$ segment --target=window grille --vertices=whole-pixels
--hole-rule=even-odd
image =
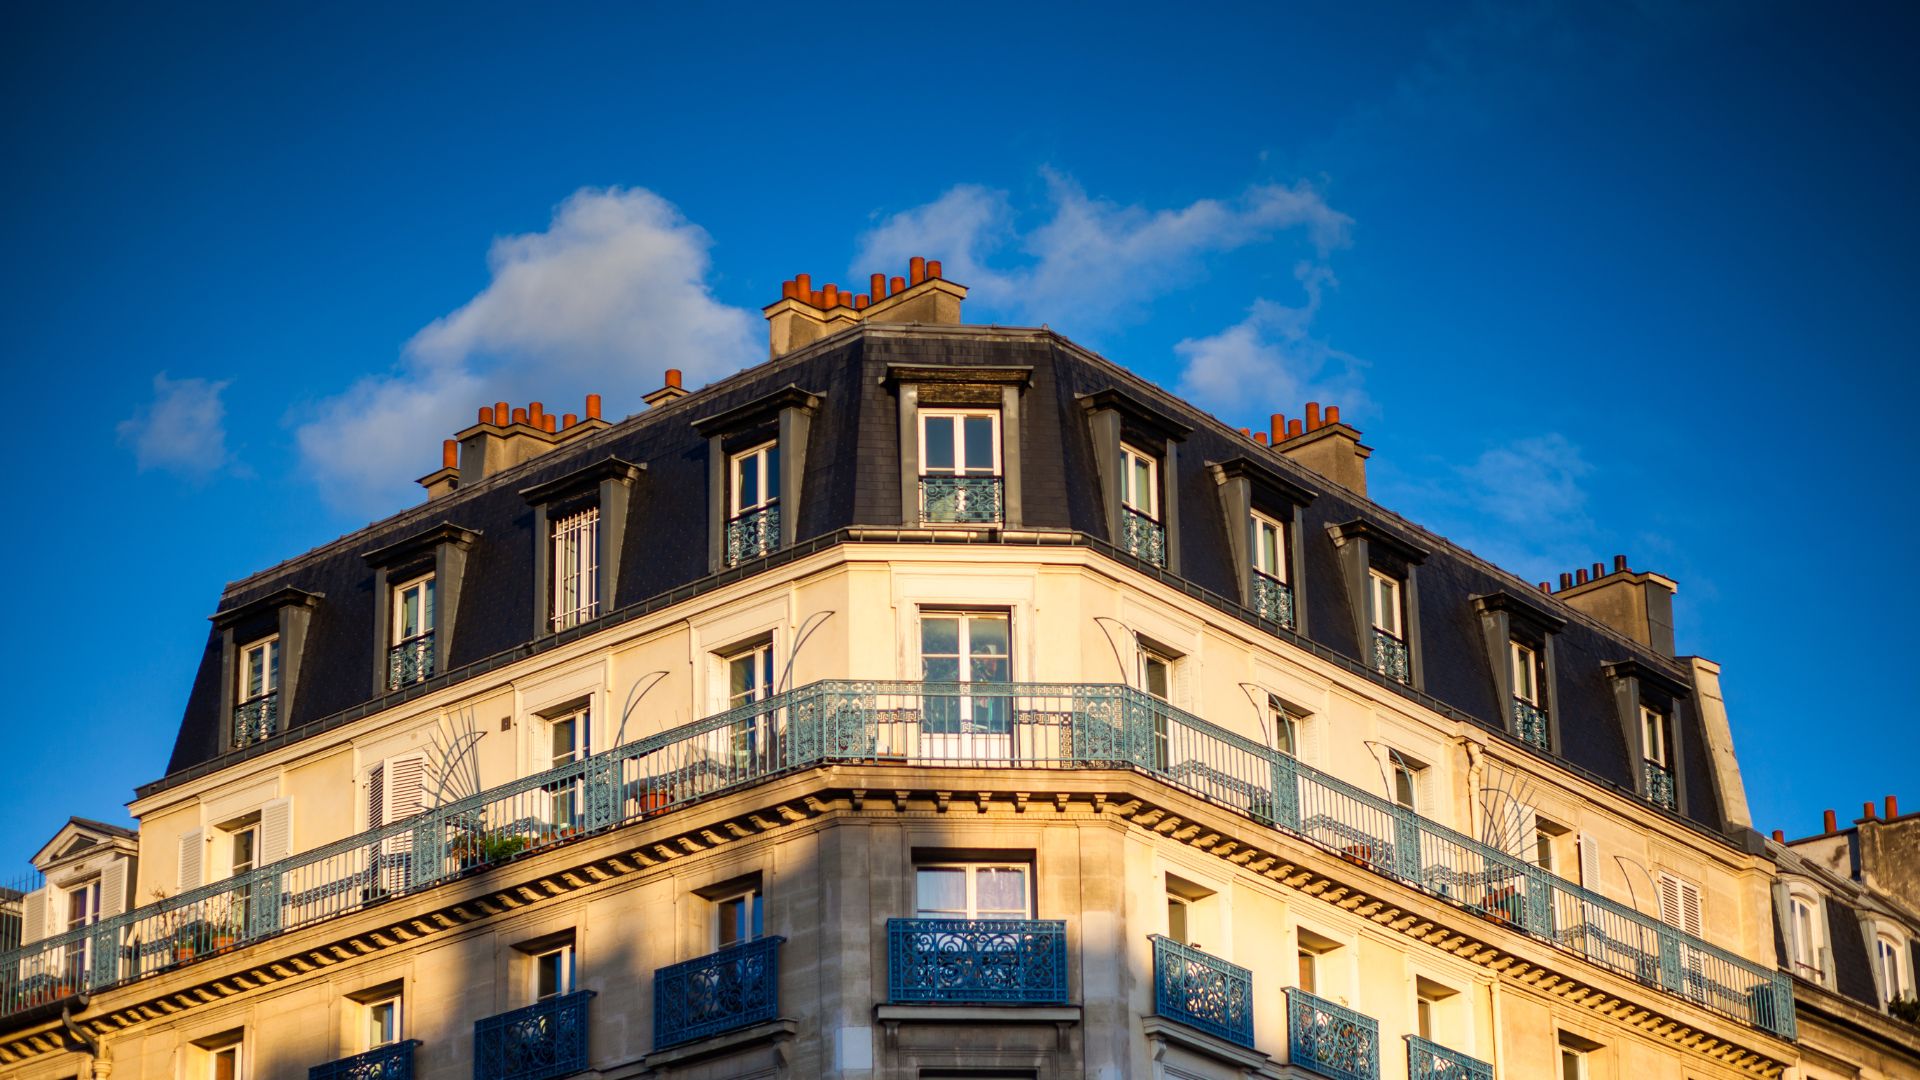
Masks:
[[[555,524],[553,543],[553,630],[566,630],[598,616],[598,507],[562,518]]]

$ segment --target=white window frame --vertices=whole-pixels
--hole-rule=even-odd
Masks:
[[[437,615],[436,602],[435,574],[428,573],[393,587],[391,639],[393,645],[403,644],[433,632]],[[409,593],[417,593],[418,615],[416,632],[410,635],[404,632]]]
[[[1159,461],[1156,457],[1123,442],[1120,447],[1121,459],[1121,501],[1123,506],[1131,509],[1156,522],[1160,521],[1160,496]],[[1143,498],[1135,483],[1136,463],[1144,463],[1147,467],[1146,491]]]
[[[960,409],[956,408],[924,408],[919,410],[919,463],[922,476],[953,476],[1000,477],[1003,469],[1003,447],[1001,411],[997,408]],[[927,430],[929,420],[948,420],[953,422],[954,436],[954,463],[952,467],[934,470],[927,463]],[[966,463],[965,420],[983,418],[990,420],[992,458],[991,467],[969,467]]]
[[[1253,511],[1250,515],[1252,569],[1284,584],[1288,581],[1287,568],[1288,561],[1287,542],[1287,530],[1280,522],[1257,511]],[[1273,533],[1272,558],[1265,558],[1269,546],[1263,542],[1265,533]]]
[[[268,697],[277,692],[278,686],[280,638],[278,634],[272,634],[248,643],[239,648],[240,655],[237,674],[236,704],[245,704]],[[258,693],[251,692],[251,668],[255,656],[261,656],[263,665],[262,688]]]
[[[1426,784],[1428,771],[1431,767],[1397,750],[1389,748],[1387,752],[1388,761],[1389,801],[1416,814],[1422,813],[1422,789]],[[1401,800],[1399,789],[1404,775],[1409,796],[1405,801]]]
[[[758,887],[749,887],[713,899],[712,945],[715,950],[746,944],[764,937],[764,904]],[[743,913],[745,925],[739,929],[740,936],[732,942],[724,940],[730,905],[740,904],[738,910]]]
[[[396,1044],[405,1039],[405,1022],[404,995],[399,991],[363,1002],[359,1007],[362,1020],[362,1049],[368,1051]],[[391,1008],[391,1036],[381,1040],[375,1029],[377,1013],[383,1008]]]
[[[551,582],[550,625],[555,632],[579,625],[598,616],[599,546],[600,509],[596,505],[573,513],[554,521],[550,542]]]
[[[731,455],[728,475],[730,520],[778,503],[779,493],[767,494],[778,483],[778,441],[774,440],[735,454]],[[742,495],[744,486],[740,481],[745,468],[753,468],[758,499],[751,503],[743,502]]]
[[[1883,1006],[1893,1001],[1914,995],[1913,978],[1908,968],[1909,946],[1902,935],[1882,925],[1875,927],[1872,942],[1872,964],[1879,981],[1881,1002]]]
[[[986,918],[1007,918],[1034,919],[1034,886],[1035,866],[1030,863],[1011,861],[954,861],[940,860],[915,863],[914,870],[916,915],[928,918],[962,918],[970,920]],[[925,915],[918,906],[918,883],[920,872],[927,870],[954,870],[964,870],[966,886],[966,909],[964,914],[943,913],[936,915]],[[1016,870],[1020,872],[1024,896],[1022,914],[1013,914],[997,909],[988,914],[982,915],[979,907],[977,882],[980,871],[1005,871]]]
[[[566,996],[574,992],[577,985],[577,960],[573,943],[569,942],[539,949],[530,953],[528,970],[529,999],[535,1003]],[[542,995],[540,985],[540,975],[543,964],[548,958],[556,958],[557,966],[556,992]]]
[[[769,638],[764,638],[753,644],[734,648],[714,654],[719,666],[719,709],[724,711],[767,698],[773,693],[774,665],[773,641]],[[736,666],[743,661],[747,661],[755,677],[754,683],[743,691],[734,690],[733,674]]]
[[[1671,735],[1668,715],[1643,703],[1639,707],[1641,727],[1643,759],[1666,769],[1671,769],[1669,743]]]
[[[243,1041],[236,1041],[206,1050],[206,1075],[209,1080],[217,1080],[221,1077],[220,1062],[221,1057],[230,1058],[232,1062],[230,1076],[235,1080],[244,1080],[246,1073],[244,1068],[245,1058],[243,1051]]]
[[[1517,640],[1511,640],[1509,650],[1513,697],[1537,707],[1542,705],[1541,673],[1543,669],[1539,652],[1530,645]]]
[[[1589,1052],[1561,1043],[1558,1046],[1560,1060],[1557,1080],[1590,1080],[1590,1057]],[[1567,1078],[1567,1065],[1570,1060],[1573,1064],[1575,1070],[1572,1078]]]
[[[1138,649],[1139,681],[1141,690],[1150,696],[1172,705],[1180,658],[1164,650],[1143,645]],[[1151,687],[1150,672],[1157,667],[1164,673],[1164,693],[1156,693]]]
[[[593,753],[593,715],[590,703],[583,704],[547,715],[539,726],[539,732],[542,737],[538,772],[583,760]],[[555,828],[564,829],[581,823],[586,813],[584,786],[577,780],[550,784],[550,822]],[[563,754],[555,750],[556,728],[568,722],[572,725],[572,747]]]
[[[1404,582],[1399,579],[1376,568],[1369,568],[1369,583],[1371,615],[1373,628],[1379,630],[1400,641],[1406,641],[1404,625]]]
[[[1288,704],[1276,695],[1268,694],[1268,717],[1273,729],[1274,748],[1297,760],[1302,760],[1305,746],[1306,727],[1310,720],[1309,714]],[[1285,739],[1281,739],[1284,731]]]

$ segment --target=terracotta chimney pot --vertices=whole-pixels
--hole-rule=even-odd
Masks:
[[[1876,805],[1869,800],[1863,804],[1862,820],[1876,819]]]
[[[1890,794],[1885,797],[1885,819],[1891,820],[1899,816],[1898,807],[1896,796]]]
[[[889,278],[888,291],[889,296],[896,294],[904,290],[907,284],[905,279],[898,276]]]
[[[1546,581],[1542,581],[1538,583],[1538,590],[1544,593],[1548,593],[1552,592],[1550,583]]]
[[[599,419],[601,415],[601,396],[597,394],[587,394],[585,401],[585,413],[588,419]]]
[[[1265,446],[1269,445],[1269,436],[1267,432],[1255,432],[1254,437],[1255,441],[1260,445]]]
[[[1783,830],[1775,829],[1772,833],[1772,839],[1777,843],[1785,843]]]
[[[797,290],[794,282],[790,280],[783,282],[782,287],[781,295],[783,299],[791,299],[795,298]]]
[[[541,418],[541,422],[540,426],[548,433],[554,433],[557,429],[557,418],[550,414],[543,414]]]
[[[870,302],[869,296],[865,294],[860,294],[854,297],[854,306],[856,310],[861,310],[866,308]]]
[[[926,279],[926,261],[923,257],[915,256],[910,259],[909,272],[909,279],[913,285],[918,285]]]
[[[879,273],[870,274],[870,285],[869,294],[874,302],[885,298],[887,294],[886,281],[886,275]]]
[[[1293,419],[1288,421],[1287,436],[1290,439],[1298,436],[1302,434],[1302,425],[1300,419]]]
[[[577,414],[567,413],[562,415],[561,424],[563,429],[574,427],[578,422]]]
[[[1559,576],[1559,587],[1563,590],[1571,588],[1573,583],[1571,574],[1563,572]]]
[[[796,275],[795,286],[796,298],[805,299],[812,295],[810,274],[803,273]]]
[[[927,277],[934,279],[938,279],[942,277],[941,262],[937,260],[928,261],[927,268]]]
[[[840,297],[838,286],[832,283],[828,283],[823,290],[823,302],[820,306],[828,309],[838,306]]]
[[[1823,832],[1827,835],[1831,835],[1837,831],[1837,818],[1836,811],[1832,809],[1826,809],[1823,815]]]
[[[823,309],[827,306],[825,300],[823,292],[816,290],[809,293],[809,303],[814,307]]]
[[[1616,554],[1613,558],[1613,568],[1615,572],[1626,572],[1628,569],[1627,557],[1622,554]]]
[[[457,440],[449,439],[443,441],[443,467],[451,469],[458,467],[459,444]]]
[[[512,410],[511,417],[513,423],[518,424],[524,424],[528,422],[528,413],[527,409],[521,407],[517,407]]]
[[[1592,564],[1591,573],[1592,579],[1597,580],[1607,575],[1604,564],[1600,562],[1596,562]]]
[[[478,412],[478,423],[491,425],[494,421],[494,410],[492,406],[481,406]]]
[[[1273,444],[1284,440],[1286,428],[1284,415],[1280,413],[1272,413],[1270,417],[1270,439]]]
[[[506,426],[510,421],[510,415],[508,403],[504,401],[500,401],[495,404],[495,423],[500,426]]]
[[[665,371],[665,385],[676,388],[682,388],[682,369],[670,368]]]
[[[1311,431],[1317,430],[1321,425],[1321,414],[1319,402],[1308,402],[1306,406],[1306,430]]]
[[[1582,585],[1588,583],[1588,573],[1586,569],[1580,568],[1575,571],[1575,584]]]
[[[1330,405],[1326,407],[1325,419],[1325,423],[1329,425],[1339,423],[1340,421],[1340,411],[1338,406]]]

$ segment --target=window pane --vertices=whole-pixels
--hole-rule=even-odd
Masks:
[[[1144,458],[1135,457],[1133,461],[1133,480],[1132,503],[1136,508],[1149,513],[1152,513],[1152,495],[1151,466]]]
[[[1184,944],[1188,943],[1187,906],[1183,900],[1169,896],[1168,901],[1168,931],[1167,936],[1177,942]]]
[[[735,704],[754,699],[756,676],[755,654],[733,658],[729,663],[729,700]]]
[[[759,468],[759,455],[749,455],[738,459],[736,467],[736,486],[738,506],[743,509],[758,505],[760,501]]]
[[[780,493],[779,474],[779,448],[775,445],[762,452],[764,463],[764,498],[769,501],[778,498]]]
[[[745,939],[745,899],[737,897],[723,901],[719,906],[718,917],[718,944],[722,947],[730,946]]]
[[[1297,734],[1295,721],[1283,713],[1274,714],[1276,738],[1279,750],[1291,756],[1297,756]]]
[[[930,868],[922,867],[917,872],[917,913],[924,917],[952,916],[964,917],[966,913],[966,871],[959,867],[944,867]]]
[[[1005,619],[986,617],[975,617],[968,620],[969,624],[970,652],[976,655],[1006,656],[1009,652],[1008,625]]]
[[[925,429],[924,464],[926,471],[952,472],[955,464],[954,417],[935,416],[924,418]]]
[[[930,657],[923,658],[923,680],[931,682],[960,682],[960,663],[957,657]]]
[[[536,959],[536,997],[543,999],[563,993],[562,954],[558,952],[541,954]]]
[[[1396,763],[1394,767],[1395,799],[1399,805],[1411,809],[1415,807],[1414,782],[1411,770],[1403,764]]]
[[[959,621],[958,617],[931,617],[922,619],[922,655],[959,655]]]
[[[1026,894],[1026,872],[1024,868],[1002,867],[983,867],[976,870],[976,895],[978,912],[981,917],[1025,917],[1027,913]]]
[[[969,416],[964,420],[965,464],[968,472],[991,472],[994,462],[993,430],[995,426],[993,418],[984,416]]]
[[[1165,700],[1169,699],[1169,668],[1167,662],[1157,657],[1148,657],[1145,662],[1145,688],[1150,695]]]
[[[1297,984],[1299,988],[1309,993],[1314,993],[1316,989],[1316,963],[1315,956],[1311,953],[1303,950],[1298,953],[1298,967]]]
[[[423,596],[420,626],[422,632],[432,629],[435,625],[435,580],[430,578],[422,586]]]
[[[1277,577],[1281,576],[1281,563],[1279,555],[1278,531],[1265,523],[1260,523],[1260,533],[1261,545],[1259,552],[1261,560],[1260,568]]]

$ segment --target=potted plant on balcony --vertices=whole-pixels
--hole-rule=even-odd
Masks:
[[[186,921],[177,926],[172,933],[174,963],[183,963],[193,960],[210,943],[215,927],[203,920],[195,919]]]

